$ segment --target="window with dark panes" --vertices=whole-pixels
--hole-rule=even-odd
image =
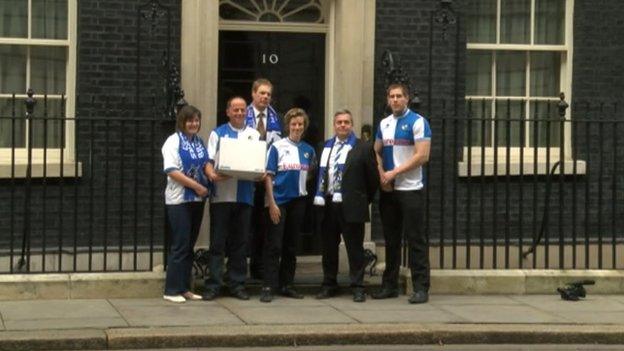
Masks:
[[[60,148],[65,146],[66,140],[62,140],[66,123],[57,118],[66,116],[66,105],[68,89],[68,79],[73,80],[73,72],[69,71],[70,63],[70,6],[76,7],[76,0],[0,0],[0,148]],[[29,87],[34,90],[37,103],[32,126],[28,126],[25,114],[24,98]],[[28,139],[28,130],[32,127],[32,140]],[[49,116],[47,122],[42,121],[44,116]]]
[[[466,96],[467,109],[470,116],[475,117],[470,136],[466,133],[466,142],[474,147],[484,147],[491,149],[495,146],[516,148],[557,147],[561,145],[560,130],[545,123],[539,123],[540,119],[558,118],[557,106],[560,92],[565,92],[569,104],[571,81],[571,50],[572,40],[571,11],[574,0],[468,0],[467,5],[467,25]],[[538,138],[534,136],[536,129],[532,122],[537,120]]]

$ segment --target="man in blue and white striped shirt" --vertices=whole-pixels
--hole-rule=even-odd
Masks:
[[[404,231],[408,241],[409,263],[414,293],[409,299],[409,303],[424,303],[428,301],[428,293],[430,282],[429,250],[424,231],[423,211],[424,197],[422,190],[425,184],[423,168],[429,159],[431,140],[431,130],[426,119],[408,108],[409,94],[407,87],[401,84],[391,84],[387,90],[387,102],[393,113],[381,121],[376,135],[374,147],[377,156],[381,187],[379,206],[386,248],[386,268],[383,275],[382,289],[371,296],[378,299],[398,296],[398,277],[400,268],[401,248],[401,238]]]
[[[223,266],[227,248],[228,261],[227,266],[228,282],[231,295],[242,300],[248,300],[249,296],[244,285],[247,273],[246,249],[247,237],[250,228],[254,191],[254,181],[241,180],[217,173],[215,169],[215,160],[219,152],[219,141],[223,138],[227,138],[251,140],[259,140],[260,135],[258,131],[246,125],[245,121],[246,101],[241,97],[233,97],[228,101],[226,113],[229,118],[229,122],[219,126],[210,133],[208,144],[208,162],[206,166],[206,173],[208,177],[214,184],[214,188],[210,202],[210,221],[209,276],[205,283],[204,300],[211,300],[217,297],[223,284],[222,277]]]

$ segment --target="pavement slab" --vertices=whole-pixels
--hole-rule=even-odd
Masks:
[[[215,302],[233,311],[236,311],[242,308],[265,307],[279,308],[286,307],[284,308],[299,307],[312,307],[327,306],[322,300],[318,300],[311,296],[307,296],[303,299],[296,299],[277,296],[275,298],[271,303],[266,303],[259,301],[259,296],[252,296],[250,300],[241,300],[230,297],[224,297],[218,298],[211,302]]]
[[[392,313],[381,313],[377,310],[344,310],[343,313],[356,320],[361,323],[373,324],[376,323],[421,323],[425,324],[432,323],[459,323],[466,322],[466,320],[456,315],[437,309],[422,309],[406,307],[402,310],[392,311]]]
[[[135,327],[152,326],[185,326],[218,325],[226,325],[243,324],[243,322],[234,314],[225,308],[214,303],[201,301],[188,302],[181,304],[165,303],[146,301],[136,305],[121,302],[116,304],[113,300],[111,303],[116,307],[122,317],[128,322],[129,326]]]
[[[0,301],[0,308],[5,330],[46,330],[59,329],[92,328],[125,327],[129,325],[106,300],[37,300],[33,301]]]
[[[502,295],[489,295],[485,296],[481,295],[445,295],[431,294],[429,302],[430,304],[441,305],[489,305],[493,304],[498,305],[521,305],[523,302],[514,299],[510,296]]]
[[[46,319],[94,318],[114,318],[119,316],[116,310],[105,300],[25,300],[23,301],[0,301],[0,312],[5,322],[19,320]]]
[[[95,319],[89,318],[60,318],[38,319],[31,319],[9,320],[5,322],[6,331],[29,330],[36,331],[47,330],[70,329],[86,328],[103,329],[114,327],[128,327],[128,323],[121,317],[117,317],[113,318],[99,318]]]
[[[379,300],[375,300],[371,298],[367,298],[367,301],[363,303],[357,303],[352,301],[352,297],[350,296],[341,296],[333,298],[321,300],[323,303],[340,310],[348,310],[350,311],[355,310],[378,311],[378,313],[384,311],[398,311],[419,309],[419,311],[426,310],[431,310],[440,311],[437,307],[431,304],[410,305],[407,300],[407,296],[400,296],[397,298],[392,298]]]
[[[563,311],[559,312],[551,312],[555,315],[567,320],[571,323],[580,324],[613,324],[624,325],[624,312],[603,312],[605,311],[598,312],[576,311]]]
[[[274,324],[278,325],[305,324],[349,323],[357,323],[357,321],[349,317],[343,313],[329,306],[302,306],[287,308],[275,308],[272,306],[260,307],[241,308],[236,311],[237,316],[243,320],[246,324]]]
[[[0,350],[73,349],[68,340],[77,340],[75,345],[101,345],[81,347],[86,349],[190,347],[259,346],[359,344],[447,344],[451,343],[484,344],[579,343],[624,344],[624,298],[611,295],[591,295],[583,301],[571,302],[561,300],[555,295],[485,295],[477,296],[432,294],[428,304],[409,305],[405,295],[392,299],[377,300],[369,299],[364,303],[353,303],[350,294],[318,301],[312,295],[300,300],[278,297],[270,304],[259,302],[257,298],[244,302],[227,296],[213,301],[188,301],[183,304],[175,304],[159,298],[142,299],[1,301],[0,309]],[[56,339],[55,332],[66,337]],[[102,332],[109,338],[102,340]]]
[[[117,308],[124,306],[184,306],[188,304],[197,304],[201,303],[202,305],[211,306],[221,306],[215,301],[188,301],[182,304],[175,303],[167,301],[162,298],[158,298],[136,299],[131,298],[129,299],[110,299],[108,300],[110,304]]]
[[[568,311],[587,312],[624,312],[624,303],[618,301],[610,296],[591,295],[586,298],[576,302],[563,300],[557,295],[520,295],[512,297],[513,299],[543,311],[554,312],[564,312]]]
[[[472,323],[562,323],[567,323],[567,319],[527,306],[490,305],[456,305],[454,306],[441,306],[440,308],[447,312],[458,316],[462,318],[467,322]]]

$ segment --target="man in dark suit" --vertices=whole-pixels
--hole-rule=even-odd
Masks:
[[[274,142],[281,139],[282,126],[280,117],[271,105],[273,86],[269,80],[261,78],[254,81],[252,87],[252,102],[247,108],[245,121],[246,125],[257,130],[260,134],[260,140],[265,140],[267,143],[267,148]],[[265,215],[265,188],[262,180],[256,183],[252,216],[252,228],[249,240],[250,266],[250,277],[254,279],[263,280],[263,247],[267,230],[267,225]]]
[[[344,239],[349,262],[349,272],[354,302],[364,302],[366,298],[364,290],[363,279],[365,266],[363,242],[364,238],[364,223],[370,220],[369,205],[379,185],[379,178],[375,155],[371,142],[363,141],[356,138],[353,132],[353,118],[349,110],[340,110],[334,114],[334,128],[335,136],[326,141],[320,158],[316,193],[314,201],[320,215],[323,260],[322,261],[324,277],[321,290],[317,296],[318,300],[335,296],[338,292],[337,276],[338,268],[338,252],[341,232]]]

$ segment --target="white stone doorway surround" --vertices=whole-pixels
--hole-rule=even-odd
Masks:
[[[325,22],[322,26],[316,25],[302,25],[282,22],[278,23],[233,21],[221,20],[219,16],[219,0],[182,0],[181,57],[181,81],[187,100],[198,107],[203,113],[202,123],[206,126],[214,126],[216,122],[217,105],[219,29],[303,32],[323,30],[326,34],[326,42],[325,137],[329,137],[332,131],[332,121],[333,111],[342,108],[349,108],[355,116],[355,130],[358,131],[363,123],[373,123],[374,46],[375,39],[375,0],[321,0],[325,10]],[[207,246],[208,242],[207,210],[197,246]],[[201,129],[200,133],[206,140],[211,127]],[[370,226],[367,225],[365,241],[370,241]],[[367,248],[373,243],[367,242]]]

